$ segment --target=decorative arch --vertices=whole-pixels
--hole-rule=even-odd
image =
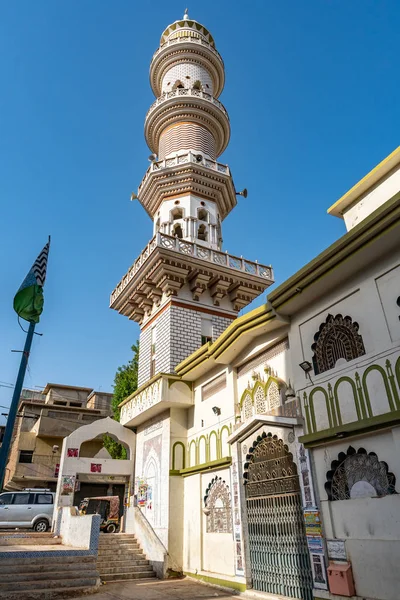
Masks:
[[[199,225],[197,233],[197,238],[202,241],[205,241],[205,243],[208,239],[208,231],[207,226],[203,223]]]
[[[197,462],[196,442],[195,440],[192,440],[189,445],[189,454],[188,458],[189,466],[190,467],[196,466]]]
[[[388,495],[397,493],[395,489],[396,479],[394,474],[389,472],[387,463],[383,461],[379,461],[378,456],[373,452],[368,453],[363,447],[357,451],[350,445],[346,453],[340,452],[337,459],[331,462],[331,470],[327,472],[326,477],[325,489],[330,501],[370,497],[376,496],[381,497]]]
[[[203,89],[203,87],[200,81],[201,80],[196,80],[193,84],[193,85],[192,89],[202,91]]]
[[[184,216],[184,209],[181,207],[174,207],[170,212],[170,221],[174,221],[180,219],[182,219]]]
[[[271,410],[276,408],[282,404],[281,393],[282,386],[282,382],[277,378],[273,376],[270,376],[267,381],[266,386],[265,384],[266,398],[267,410]]]
[[[184,469],[186,461],[185,460],[185,446],[183,442],[178,441],[174,443],[172,450],[172,470],[177,470]]]
[[[246,455],[246,459],[243,476],[246,487],[246,494],[248,498],[253,497],[277,495],[293,492],[299,492],[300,488],[297,467],[293,460],[293,456],[288,447],[278,436],[263,432],[262,434],[258,436]]]
[[[253,414],[253,401],[252,396],[249,390],[245,390],[240,401],[240,407],[242,414],[242,418],[244,421],[251,417]]]
[[[391,391],[388,379],[384,369],[382,366],[375,364],[369,366],[364,372],[362,376],[362,383],[369,418],[373,416],[369,394],[368,387],[366,381],[367,375],[372,371],[377,371],[381,374],[383,381],[390,410],[394,412],[395,408]]]
[[[216,460],[219,458],[218,445],[218,438],[217,434],[214,430],[210,432],[209,439],[209,460],[212,461]]]
[[[232,455],[231,454],[231,449],[230,444],[226,441],[230,434],[231,433],[229,428],[228,425],[225,425],[221,428],[220,433],[220,454],[221,458]]]
[[[329,425],[330,428],[333,427],[331,408],[327,391],[321,386],[316,386],[318,387],[313,388],[309,396],[309,409],[310,413],[311,421],[313,425],[313,431],[317,431],[313,396],[314,398],[315,393],[320,392],[324,395]]]
[[[254,409],[256,414],[265,414],[267,411],[267,406],[265,389],[262,383],[258,381],[255,385],[253,391],[253,401]]]
[[[198,441],[198,464],[202,464],[208,461],[207,442],[205,435],[201,435]]]
[[[198,208],[197,213],[199,222],[200,221],[208,222],[208,217],[209,213],[208,212],[205,208],[201,207],[203,208]]]
[[[311,347],[314,353],[313,358],[313,365],[315,374],[322,373],[335,367],[337,361],[341,358],[350,361],[365,354],[365,350],[362,336],[358,333],[359,327],[357,322],[353,322],[350,316],[343,317],[340,313],[335,316],[328,314],[325,322],[320,325],[319,330],[314,337],[314,342]]]
[[[173,227],[173,236],[175,236],[181,239],[183,238],[183,234],[182,227],[180,223],[176,223]]]
[[[342,418],[341,414],[339,398],[338,393],[338,388],[341,383],[346,382],[350,384],[352,390],[354,402],[355,410],[356,408],[357,419],[360,420],[362,419],[357,391],[355,382],[351,378],[347,376],[342,376],[335,382],[333,390],[334,399],[335,403],[336,413],[339,425],[342,425]]]
[[[214,477],[211,481],[206,490],[204,498],[205,507],[204,512],[206,515],[206,533],[232,533],[232,520],[231,497],[228,485],[221,477]]]
[[[398,385],[400,388],[400,356],[399,356],[395,364],[395,372]]]
[[[172,89],[173,90],[180,89],[184,88],[182,81],[178,80],[173,84]]]

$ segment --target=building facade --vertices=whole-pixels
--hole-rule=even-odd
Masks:
[[[101,392],[96,392],[90,388],[62,385],[49,383],[42,392],[26,389],[22,390],[19,412],[16,423],[6,470],[4,488],[8,490],[16,490],[28,487],[44,487],[55,490],[57,483],[63,439],[78,428],[110,415],[112,394]],[[97,449],[102,448],[102,442],[93,442]]]
[[[136,195],[153,221],[153,238],[111,295],[111,307],[140,324],[139,389],[121,404],[121,422],[136,432],[135,501],[152,531],[171,567],[204,580],[243,590],[249,587],[273,597],[302,599],[352,597],[379,600],[397,600],[400,537],[397,525],[398,415],[400,392],[399,274],[400,152],[399,148],[330,209],[330,214],[343,217],[349,232],[269,295],[266,304],[238,318],[236,313],[273,282],[272,268],[222,253],[222,221],[235,206],[237,194],[228,167],[216,161],[229,141],[229,118],[218,98],[224,83],[224,67],[209,31],[186,15],[165,30],[150,66],[150,82],[157,98],[145,117],[145,136],[152,152],[151,163]]]

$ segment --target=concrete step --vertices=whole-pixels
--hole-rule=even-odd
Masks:
[[[62,539],[53,537],[43,538],[38,539],[29,537],[20,537],[16,536],[14,537],[0,538],[0,547],[14,545],[23,546],[60,545],[62,544]]]
[[[117,539],[113,539],[109,541],[107,541],[99,540],[99,547],[112,547],[119,546],[119,547],[135,545],[137,546],[139,545],[137,541],[138,540],[133,539],[125,540]]]
[[[100,585],[100,581],[94,586],[84,586],[52,588],[51,590],[44,588],[38,588],[34,590],[19,590],[14,592],[8,591],[4,592],[0,591],[0,599],[9,600],[50,600],[63,599],[69,597],[75,597],[96,592]]]
[[[105,573],[101,575],[101,580],[105,582],[120,581],[126,581],[138,579],[152,579],[156,577],[156,576],[153,570],[148,571],[144,571],[137,573],[128,573],[124,574],[112,573]]]
[[[79,577],[75,578],[71,577],[67,578],[51,579],[42,580],[41,583],[43,589],[48,590],[59,588],[79,587],[81,588],[98,586],[98,577],[96,571],[95,574],[90,573],[85,577]],[[15,592],[19,591],[24,592],[32,591],[37,591],[38,585],[38,581],[17,581],[4,582],[0,581],[0,593],[7,592]]]
[[[101,577],[103,573],[113,573],[111,574],[120,573],[134,573],[147,572],[152,570],[150,565],[123,566],[114,566],[108,565],[101,568],[98,565],[97,568]]]
[[[25,567],[21,573],[21,568],[15,572],[1,573],[0,588],[2,583],[12,582],[35,581],[46,581],[56,579],[64,579],[68,578],[73,579],[78,578],[97,577],[98,570],[95,564],[91,564],[89,569],[85,564],[83,567],[77,565],[73,565],[65,569],[50,570],[44,565],[39,569],[26,571]]]
[[[145,567],[149,565],[149,561],[145,559],[141,560],[128,560],[125,559],[121,560],[111,560],[107,561],[103,560],[97,560],[97,566],[98,570],[103,569],[104,571],[104,567],[119,567],[117,566],[125,567],[140,566]]]
[[[125,546],[121,548],[120,547],[110,548],[99,548],[98,552],[98,556],[109,557],[116,555],[138,556],[143,555],[143,551],[138,547],[132,547]]]
[[[43,556],[38,557],[20,558],[12,558],[2,557],[0,561],[0,573],[23,572],[30,570],[35,571],[39,569],[57,570],[64,568],[68,568],[72,566],[77,567],[81,566],[85,568],[88,568],[96,563],[95,557],[91,556],[64,556],[60,551],[60,556],[54,557],[47,557],[43,558]]]

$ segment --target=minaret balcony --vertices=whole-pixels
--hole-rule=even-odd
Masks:
[[[160,137],[165,128],[174,123],[178,123],[182,121],[191,121],[199,124],[207,128],[215,139],[217,156],[225,150],[229,142],[230,134],[229,116],[223,104],[209,93],[195,88],[178,88],[164,93],[152,104],[147,113],[145,123],[145,135],[148,146],[154,153],[158,153]]]
[[[249,303],[273,283],[273,267],[254,262],[195,243],[158,232],[149,243],[111,294],[110,307],[131,319],[142,323],[151,312],[170,296],[177,296],[180,290],[185,284],[189,285],[194,300],[198,301],[206,289],[215,307],[219,306],[221,299],[226,297],[230,301],[232,311],[237,312]]]
[[[164,200],[172,196],[187,193],[196,194],[217,203],[222,221],[237,204],[236,193],[230,171],[228,166],[205,157],[201,154],[189,151],[161,160],[152,162],[139,186],[137,195],[138,199],[149,215],[153,219],[161,204]]]
[[[171,39],[160,46],[155,52],[153,56],[150,68],[150,82],[155,95],[159,96],[161,92],[162,79],[165,74],[172,66],[178,63],[185,63],[196,62],[196,64],[201,64],[210,72],[214,82],[214,93],[217,98],[220,95],[224,86],[225,76],[223,59],[219,53],[213,46],[203,39],[191,36],[189,37],[179,37]]]

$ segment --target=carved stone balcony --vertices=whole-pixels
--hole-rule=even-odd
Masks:
[[[217,203],[222,221],[237,204],[235,189],[229,167],[218,162],[205,158],[200,155],[189,151],[166,159],[152,162],[139,186],[137,195],[140,202],[152,219],[158,210],[163,200],[173,195],[188,193],[197,194],[212,201]]]
[[[129,427],[135,427],[170,408],[187,408],[194,405],[194,399],[190,383],[181,381],[180,378],[162,374],[159,374],[142,386],[135,392],[121,403],[120,423]]]
[[[111,294],[110,307],[138,322],[142,322],[145,315],[150,315],[154,307],[160,304],[162,298],[175,295],[184,284],[188,283],[194,300],[198,301],[203,291],[208,290],[215,306],[219,306],[222,298],[227,297],[231,303],[232,311],[238,311],[249,303],[273,283],[273,272],[271,267],[211,249],[201,245],[164,234],[158,233],[150,242]]]

